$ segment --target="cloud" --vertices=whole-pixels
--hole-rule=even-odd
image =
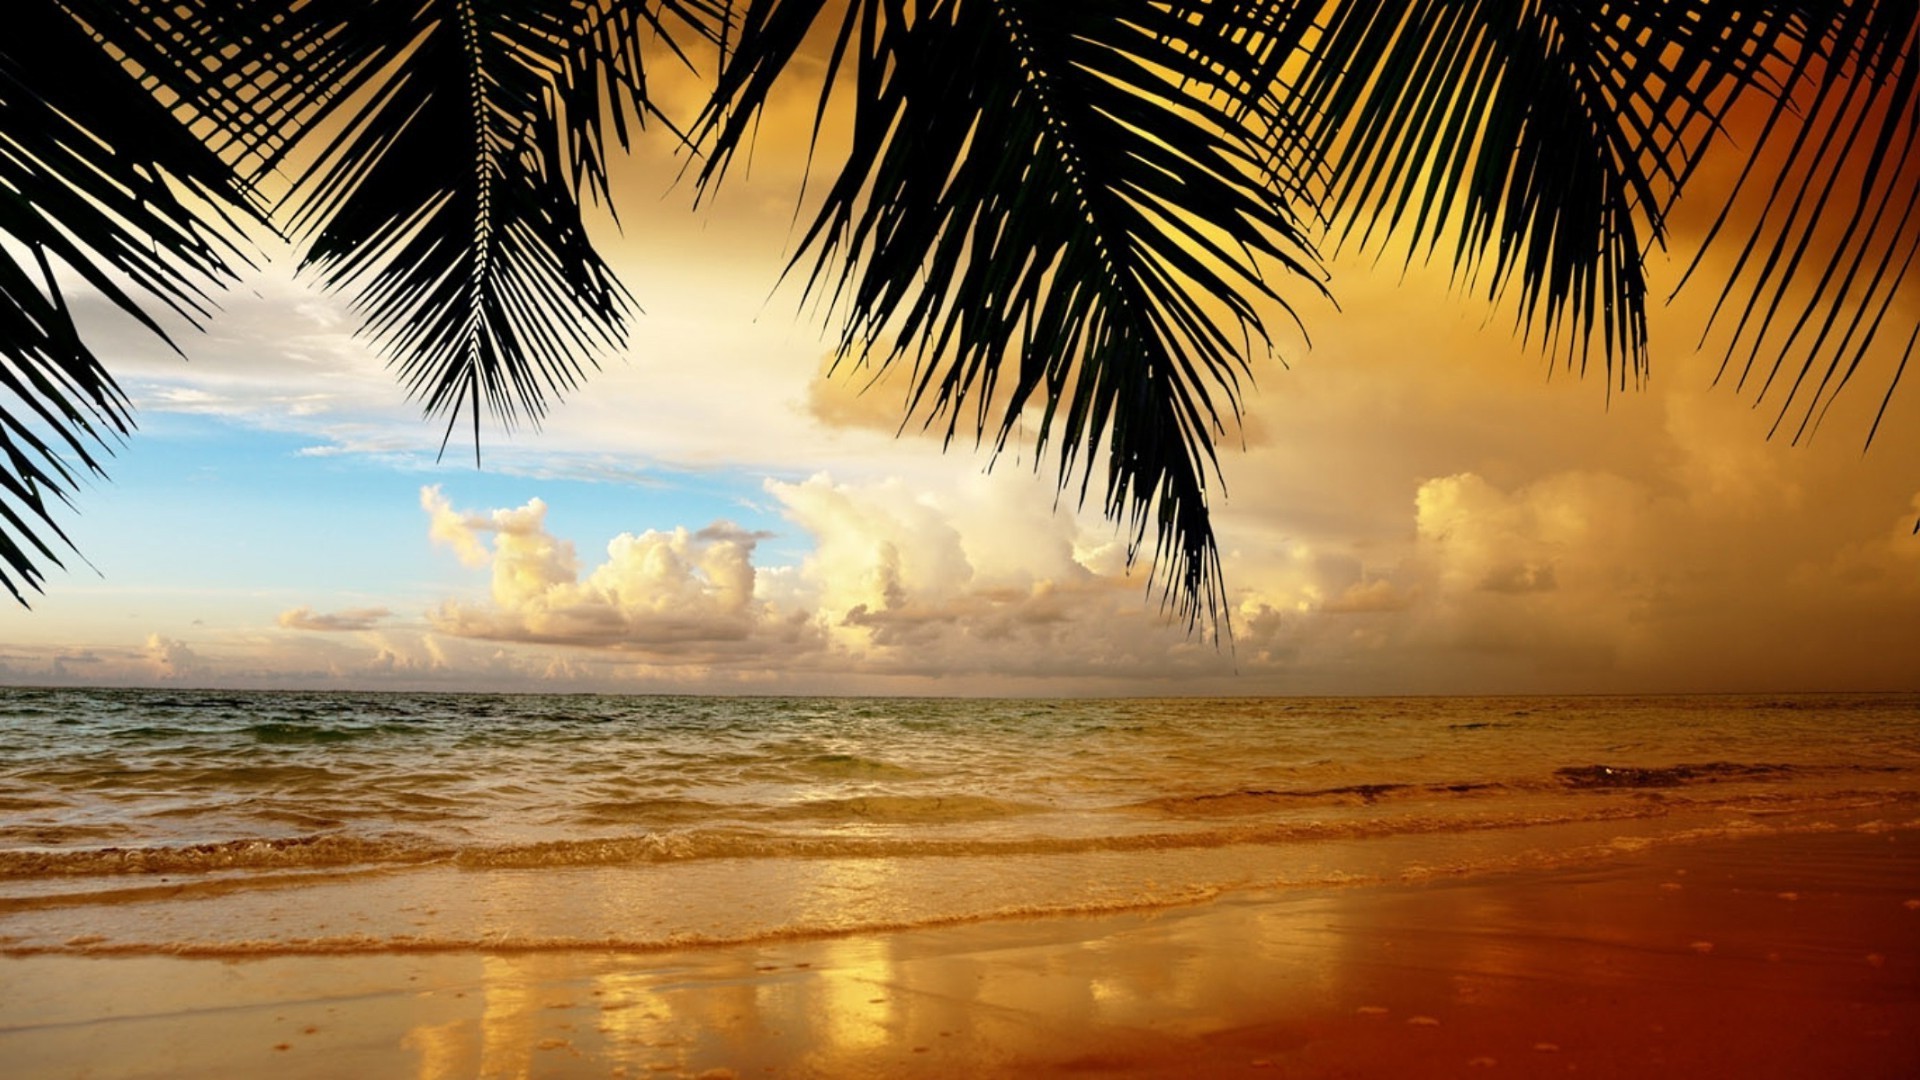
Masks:
[[[283,628],[308,631],[331,632],[362,631],[372,629],[381,621],[391,616],[392,612],[385,607],[348,609],[332,614],[317,613],[311,606],[303,605],[280,613],[276,622]]]
[[[1415,498],[1417,543],[1412,570],[1427,577],[1431,601],[1421,613],[1420,632],[1446,646],[1474,651],[1525,655],[1551,668],[1610,671],[1646,632],[1648,608],[1656,602],[1658,580],[1652,564],[1632,557],[1648,547],[1649,521],[1658,511],[1645,488],[1610,473],[1572,472],[1551,475],[1508,493],[1473,473],[1436,478],[1422,484]]]
[[[1471,470],[1429,477],[1412,485],[1399,511],[1404,540],[1360,543],[1259,531],[1223,556],[1233,593],[1233,641],[1223,648],[1168,621],[1150,599],[1142,571],[1125,572],[1124,537],[1100,520],[1056,510],[1046,477],[978,475],[936,492],[902,480],[767,480],[764,491],[792,527],[785,561],[769,559],[768,533],[723,521],[620,533],[589,558],[550,529],[543,499],[501,509],[461,510],[437,487],[420,490],[427,532],[475,571],[475,587],[431,605],[425,629],[384,622],[383,608],[303,605],[264,616],[284,628],[357,630],[356,634],[265,634],[229,623],[210,625],[188,644],[156,633],[141,647],[92,651],[26,646],[5,677],[27,681],[166,682],[186,677],[223,685],[874,693],[1345,693],[1910,687],[1910,659],[1920,648],[1920,547],[1910,533],[1920,498],[1909,485],[1893,500],[1840,514],[1780,516],[1717,487],[1691,491],[1672,481],[1686,459],[1668,455],[1670,470],[1551,470],[1503,483]],[[1782,479],[1818,491],[1820,470],[1796,459]],[[1758,511],[1769,530],[1726,526]],[[98,658],[83,671],[56,663],[58,656]]]
[[[51,682],[64,682],[81,674],[73,671],[68,665],[79,665],[88,668],[89,673],[102,663],[104,658],[99,654],[91,650],[79,650],[75,651],[63,651],[53,657],[47,669],[47,676]]]
[[[1420,665],[1452,655],[1502,659],[1509,681],[1548,677],[1547,687],[1628,685],[1696,689],[1910,687],[1912,655],[1920,655],[1920,561],[1905,515],[1890,515],[1879,528],[1850,521],[1859,508],[1812,516],[1794,513],[1802,492],[1818,488],[1816,462],[1778,459],[1728,475],[1774,472],[1770,487],[1734,482],[1658,488],[1659,471],[1646,484],[1611,472],[1562,472],[1505,490],[1472,473],[1429,479],[1417,496],[1417,541],[1400,572],[1422,581],[1420,600],[1397,629],[1403,660]],[[1668,476],[1695,476],[1696,463],[1683,453]]]
[[[701,655],[721,646],[761,637],[793,648],[795,626],[757,598],[753,552],[766,535],[719,520],[697,531],[680,528],[620,534],[607,544],[605,560],[584,575],[573,544],[546,531],[546,503],[536,498],[519,508],[478,513],[457,513],[436,486],[421,491],[433,539],[452,548],[464,563],[492,566],[491,603],[447,601],[428,614],[434,629],[457,637]]]
[[[810,547],[791,565],[765,564],[759,545],[768,535],[721,522],[620,534],[596,561],[578,558],[572,541],[550,534],[542,500],[511,509],[459,511],[434,487],[421,492],[434,538],[491,576],[487,597],[448,599],[429,616],[433,631],[447,639],[585,651],[541,658],[537,678],[752,679],[830,689],[1094,692],[1464,691],[1492,684],[1522,690],[1741,688],[1769,670],[1785,685],[1820,685],[1821,670],[1847,670],[1860,686],[1896,682],[1899,650],[1920,641],[1909,614],[1920,605],[1920,562],[1905,514],[1887,514],[1864,541],[1851,521],[1780,519],[1792,489],[1817,489],[1817,468],[1799,459],[1758,459],[1734,471],[1772,470],[1774,486],[1685,483],[1697,460],[1674,444],[1633,468],[1538,470],[1503,483],[1470,469],[1413,482],[1399,516],[1404,539],[1369,542],[1259,533],[1223,555],[1234,602],[1231,648],[1170,622],[1150,599],[1142,570],[1126,571],[1124,536],[1102,521],[1059,509],[1045,477],[982,474],[934,491],[900,480],[768,480],[763,488]],[[1862,659],[1833,646],[1850,622],[1862,622],[1879,643]],[[1736,526],[1758,513],[1794,526],[1767,537]],[[627,668],[579,664],[595,655],[622,660]]]
[[[1418,592],[1399,589],[1389,578],[1381,577],[1356,582],[1346,588],[1334,599],[1321,604],[1318,610],[1328,614],[1376,614],[1402,611],[1412,606],[1418,597]]]
[[[500,510],[488,515],[464,514],[454,510],[438,485],[430,485],[420,489],[420,507],[430,515],[429,537],[434,541],[451,547],[459,559],[468,566],[486,566],[490,560],[488,548],[480,537],[492,532],[511,537],[517,530],[537,529],[545,514],[545,504],[536,498],[519,512]]]
[[[827,430],[864,429],[891,437],[898,432],[911,432],[920,429],[919,423],[907,423],[906,409],[907,399],[906,385],[899,366],[883,371],[851,361],[837,363],[831,352],[822,361],[817,371],[807,384],[804,405],[807,415]]]
[[[434,632],[458,639],[579,648],[624,656],[690,677],[722,672],[776,678],[953,680],[984,690],[1005,679],[1190,677],[1229,669],[1232,657],[1176,627],[1146,600],[1143,579],[1095,569],[1112,563],[1110,530],[1054,510],[1051,488],[1023,477],[986,478],[936,497],[896,480],[844,484],[824,474],[797,483],[769,480],[764,487],[814,547],[797,565],[757,565],[763,533],[724,523],[620,534],[607,544],[603,561],[585,567],[570,543],[545,530],[545,504],[536,499],[515,510],[457,511],[436,488],[421,493],[434,537],[458,553],[484,552],[492,580],[487,600],[449,599],[428,614]]]
[[[1146,604],[1141,581],[1093,569],[1109,550],[1073,513],[1056,513],[1047,488],[1015,476],[1002,483],[984,477],[939,495],[915,490],[902,482],[840,483],[822,473],[800,483],[767,482],[785,515],[815,540],[814,550],[797,570],[794,597],[829,634],[847,671],[948,676],[993,673],[1034,676],[1082,676],[1130,669],[1142,677],[1174,674],[1192,665],[1169,660],[1185,636]]]
[[[1337,278],[1345,315],[1313,318],[1314,352],[1283,348],[1292,370],[1260,365],[1242,454],[1228,435],[1215,522],[1232,599],[1234,641],[1220,650],[1159,615],[1140,569],[1127,574],[1124,535],[1092,514],[1057,508],[1050,475],[1026,476],[1018,438],[993,476],[980,475],[985,458],[913,434],[894,440],[907,370],[860,395],[861,371],[818,380],[819,337],[766,318],[763,286],[737,287],[748,259],[703,232],[674,219],[676,249],[622,266],[652,308],[648,349],[600,374],[538,437],[501,446],[489,469],[632,485],[679,466],[758,480],[787,524],[781,540],[703,519],[631,521],[622,537],[553,535],[542,499],[503,509],[462,510],[437,486],[419,492],[429,535],[473,574],[424,597],[271,593],[250,617],[213,618],[178,659],[224,681],[328,685],[1105,693],[1422,692],[1907,687],[1920,642],[1920,538],[1914,538],[1920,395],[1903,393],[1864,460],[1858,443],[1878,396],[1846,397],[1811,447],[1765,439],[1772,414],[1711,383],[1713,363],[1691,359],[1698,323],[1655,312],[1656,379],[1646,393],[1608,394],[1597,379],[1542,386],[1541,360],[1445,291],[1445,273],[1392,278],[1355,263]],[[301,312],[271,288],[189,341],[193,366],[153,349],[126,370],[143,407],[227,414],[238,422],[309,434],[310,457],[355,453],[367,464],[410,469],[435,442],[332,300]],[[154,680],[165,653],[123,636],[127,613],[117,609],[65,635],[100,647],[89,678]],[[348,634],[273,634],[275,623],[351,621],[371,603],[433,612],[426,628],[381,622]],[[790,199],[752,228],[727,226],[730,238],[777,248]],[[420,533],[420,513],[400,504],[385,544]],[[12,666],[38,679],[55,655],[40,649]],[[53,613],[35,613],[35,636],[53,643]],[[673,402],[635,425],[636,402]],[[1866,420],[1842,415],[1858,397]]]
[[[154,674],[163,679],[177,679],[199,674],[207,667],[193,649],[183,642],[154,632],[146,639],[144,657]]]

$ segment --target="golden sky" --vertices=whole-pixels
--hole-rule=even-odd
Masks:
[[[119,456],[114,484],[83,492],[73,534],[100,576],[76,561],[33,610],[0,613],[0,681],[559,690],[1025,694],[1463,693],[1914,689],[1920,670],[1920,391],[1904,390],[1870,452],[1861,445],[1884,382],[1865,372],[1812,440],[1767,439],[1774,407],[1712,380],[1720,355],[1698,339],[1730,250],[1713,255],[1694,286],[1654,314],[1650,383],[1625,393],[1557,369],[1513,333],[1511,312],[1449,285],[1446,266],[1401,268],[1399,255],[1345,252],[1329,265],[1338,308],[1291,291],[1313,341],[1282,333],[1275,358],[1258,357],[1242,430],[1222,451],[1225,494],[1215,507],[1234,630],[1219,646],[1164,618],[1114,526],[1063,501],[1024,445],[1000,461],[899,427],[901,386],[854,370],[827,377],[829,321],[778,273],[791,251],[813,99],[797,84],[765,116],[751,160],[697,209],[670,140],[653,138],[617,170],[621,232],[600,220],[603,247],[644,308],[631,346],[535,431],[492,439],[486,471],[431,460],[441,430],[418,419],[336,298],[317,296],[281,258],[235,291],[183,364],[93,307],[100,338],[115,347],[145,428]],[[1678,213],[1671,257],[1655,256],[1655,294],[1666,295],[1710,214]],[[699,81],[661,73],[655,85],[671,113],[689,115]],[[1703,205],[1740,160],[1732,153],[1710,167]],[[1910,285],[1889,322],[1913,326],[1920,306]]]

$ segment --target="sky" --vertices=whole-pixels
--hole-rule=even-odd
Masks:
[[[598,213],[595,237],[643,308],[630,343],[535,429],[487,432],[480,469],[459,439],[439,461],[441,425],[421,419],[341,298],[321,293],[271,248],[201,330],[176,329],[184,359],[83,291],[73,298],[87,335],[134,399],[139,430],[62,520],[79,550],[28,609],[0,609],[0,684],[639,692],[1058,695],[1744,692],[1920,689],[1920,388],[1908,383],[1870,450],[1862,447],[1881,385],[1867,371],[1809,442],[1767,437],[1775,406],[1713,382],[1720,354],[1698,340],[1713,290],[1693,288],[1654,313],[1650,382],[1626,391],[1558,369],[1513,331],[1513,312],[1451,285],[1446,270],[1350,252],[1330,260],[1335,305],[1291,292],[1310,337],[1281,332],[1274,357],[1258,356],[1241,426],[1224,444],[1215,518],[1231,608],[1232,634],[1217,641],[1167,617],[1116,526],[1056,495],[1051,464],[1015,445],[1000,458],[902,426],[901,383],[831,366],[831,318],[779,274],[794,246],[811,97],[798,93],[767,115],[750,169],[698,205],[668,139],[649,140],[617,168],[619,224]],[[1672,260],[1655,256],[1655,293],[1667,294],[1706,217],[1679,216]],[[656,88],[685,107],[697,85],[684,77]],[[1912,326],[1920,301],[1909,287],[1890,321]]]

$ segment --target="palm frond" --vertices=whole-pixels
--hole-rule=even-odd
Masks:
[[[221,161],[97,43],[82,19],[96,19],[104,6],[93,0],[21,0],[8,8],[6,34],[0,37],[0,240],[0,374],[0,586],[24,604],[27,590],[40,591],[44,565],[61,565],[57,549],[71,545],[52,515],[86,474],[102,474],[102,457],[132,426],[127,400],[75,328],[56,270],[63,267],[158,335],[161,329],[136,296],[154,297],[190,319],[207,313],[208,287],[228,276],[235,252],[226,214],[256,216],[258,207]]]
[[[1003,450],[1030,402],[1039,404],[1038,450],[1058,442],[1059,483],[1087,497],[1097,458],[1105,453],[1105,511],[1128,524],[1137,556],[1151,524],[1163,596],[1189,624],[1224,621],[1218,556],[1208,515],[1209,473],[1217,468],[1213,440],[1235,402],[1253,342],[1267,339],[1257,302],[1286,306],[1261,275],[1276,266],[1320,288],[1317,261],[1299,225],[1263,188],[1260,158],[1234,119],[1267,52],[1189,18],[1198,5],[1147,4],[1131,0],[940,0],[916,5],[860,0],[835,25],[821,0],[752,4],[742,18],[704,129],[714,147],[701,184],[717,183],[771,88],[816,26],[833,35],[824,96],[844,64],[852,66],[853,142],[795,257],[813,254],[808,290],[826,290],[844,315],[839,354],[888,365],[912,358],[914,410]]]
[[[1886,0],[1817,0],[1780,6],[1794,21],[1794,49],[1772,63],[1778,96],[1755,140],[1734,194],[1688,274],[1740,218],[1741,194],[1765,195],[1714,306],[1714,328],[1729,323],[1721,374],[1738,365],[1737,386],[1757,382],[1756,404],[1779,391],[1774,431],[1791,424],[1795,441],[1810,433],[1862,366],[1874,341],[1893,318],[1896,342],[1906,336],[1866,438],[1871,445],[1920,335],[1909,274],[1920,251],[1920,6]]]
[[[577,385],[600,351],[623,345],[633,301],[588,241],[580,203],[582,190],[607,203],[607,154],[628,145],[633,124],[658,115],[647,95],[642,48],[650,33],[678,53],[671,29],[717,38],[725,6],[705,0],[312,0],[293,6],[279,0],[123,0],[123,19],[102,36],[138,69],[149,63],[197,65],[207,76],[177,90],[182,104],[241,173],[256,180],[288,167],[296,171],[286,220],[308,244],[303,263],[329,288],[347,288],[410,392],[452,425],[470,409],[477,456],[483,407],[505,425],[539,419],[553,399]]]
[[[447,414],[449,435],[463,407],[471,412],[477,456],[482,405],[504,424],[539,419],[552,399],[577,386],[599,351],[623,346],[633,302],[586,236],[579,196],[583,184],[605,191],[603,119],[624,144],[627,111],[648,112],[632,7],[593,0],[424,0],[409,5],[362,4],[406,17],[400,25],[345,20],[323,37],[328,69],[349,74],[345,84],[311,86],[306,93],[338,128],[297,183],[294,228],[311,239],[305,261],[329,288],[352,287],[367,325],[430,414]],[[719,14],[709,3],[687,2],[667,6],[695,20]]]
[[[393,6],[336,0],[306,0],[296,5],[283,0],[71,0],[66,5],[81,19],[102,49],[137,78],[142,86],[164,103],[242,178],[259,181],[273,170],[321,111],[313,87],[342,85],[347,75],[334,66],[356,58],[330,43],[348,21],[362,35],[394,27]]]
[[[654,105],[647,86],[644,46],[655,39],[679,62],[690,66],[694,63],[679,41],[689,35],[697,42],[720,41],[730,16],[728,0],[672,0],[650,5],[611,0],[576,0],[570,26],[563,31],[571,43],[555,80],[567,136],[569,164],[576,188],[585,187],[611,208],[613,201],[606,170],[608,142],[625,151],[631,144],[630,118],[639,122],[658,121],[686,142],[686,135]]]
[[[1797,0],[1757,4],[1724,0],[1431,0],[1381,6],[1317,0],[1319,26],[1294,38],[1300,63],[1277,84],[1267,108],[1291,121],[1276,127],[1275,156],[1331,173],[1323,204],[1342,219],[1341,240],[1376,246],[1391,235],[1409,243],[1409,257],[1450,257],[1456,276],[1480,281],[1496,299],[1515,288],[1517,323],[1584,369],[1595,344],[1621,385],[1647,371],[1645,256],[1666,241],[1665,217],[1712,144],[1737,141],[1748,162],[1736,188],[1685,277],[1695,278],[1705,256],[1746,231],[1731,273],[1722,280],[1708,330],[1727,329],[1723,371],[1780,398],[1777,429],[1798,406],[1795,438],[1808,433],[1860,367],[1875,339],[1899,313],[1920,239],[1920,8],[1891,0]],[[1900,326],[1909,343],[1892,370],[1869,441],[1912,354],[1910,327]],[[1737,116],[1757,103],[1768,115],[1755,134]],[[1739,197],[1749,191],[1763,204],[1756,214]]]
[[[1277,142],[1276,154],[1324,163],[1331,173],[1325,205],[1340,221],[1338,239],[1375,247],[1391,236],[1408,245],[1408,259],[1434,256],[1449,239],[1456,280],[1477,281],[1495,301],[1513,291],[1519,327],[1584,372],[1597,341],[1602,360],[1621,387],[1646,373],[1647,250],[1665,242],[1665,216],[1736,97],[1757,83],[1786,30],[1785,20],[1753,5],[1707,0],[1412,0],[1398,4],[1323,3],[1323,26],[1305,49],[1300,69],[1276,87],[1272,108],[1292,117],[1299,139]]]

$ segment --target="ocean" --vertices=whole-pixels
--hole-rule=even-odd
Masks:
[[[0,689],[0,954],[254,956],[458,951],[663,950],[1029,916],[1137,910],[1206,902],[1237,891],[1331,888],[1602,862],[1646,847],[1752,834],[1914,827],[1920,818],[1920,695],[1290,699],[1032,700],[550,696]]]

